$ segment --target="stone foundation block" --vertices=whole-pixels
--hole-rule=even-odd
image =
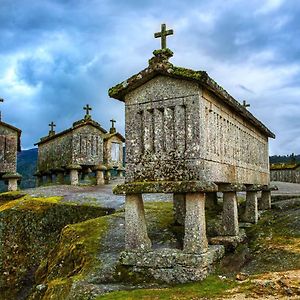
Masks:
[[[153,281],[157,281],[167,283],[183,283],[193,281],[203,280],[213,268],[216,262],[222,258],[225,252],[223,245],[213,245],[208,248],[207,252],[200,254],[189,254],[177,249],[165,249],[149,251],[125,251],[121,253],[120,262],[124,267],[132,268],[132,271],[145,275],[146,280]]]

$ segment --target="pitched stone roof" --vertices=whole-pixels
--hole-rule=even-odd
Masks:
[[[125,138],[119,133],[117,132],[113,132],[115,133],[109,133],[105,134],[103,139],[106,140],[114,136],[116,136],[123,142],[125,142]]]
[[[33,144],[35,145],[39,145],[43,144],[60,136],[62,136],[74,130],[83,126],[90,125],[100,130],[105,134],[108,132],[103,128],[101,126],[98,122],[95,121],[90,118],[86,118],[78,121],[74,122],[72,127],[56,134],[48,136],[41,138],[40,142]]]
[[[22,131],[19,129],[13,126],[2,121],[0,121],[0,126],[2,126],[10,129],[16,132],[18,136],[18,142],[17,147],[18,151],[21,151],[21,135]]]
[[[194,81],[205,87],[216,95],[240,115],[246,119],[268,137],[275,138],[275,134],[270,131],[264,124],[257,119],[241,104],[235,99],[225,90],[220,86],[204,71],[196,71],[189,69],[174,66],[174,65],[169,62],[169,58],[173,56],[173,52],[169,49],[163,49],[153,51],[154,56],[149,61],[149,66],[145,69],[119,84],[109,89],[108,93],[110,97],[117,99],[121,101],[125,101],[125,95],[137,88],[158,75],[162,75],[185,80]]]

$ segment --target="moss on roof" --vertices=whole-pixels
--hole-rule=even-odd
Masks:
[[[241,104],[235,99],[223,88],[219,85],[204,71],[195,71],[193,70],[175,66],[169,62],[169,58],[172,57],[173,53],[170,49],[163,49],[153,51],[154,56],[149,61],[149,66],[145,69],[126,80],[109,89],[108,92],[109,96],[118,100],[125,101],[125,95],[137,88],[158,75],[162,75],[177,78],[179,79],[195,81],[205,87],[216,95],[239,114],[246,119],[268,137],[275,138],[275,134],[270,131],[266,126],[257,119]]]

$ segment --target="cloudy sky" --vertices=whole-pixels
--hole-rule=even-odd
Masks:
[[[0,96],[7,101],[0,105],[3,115],[3,120],[23,129],[22,144],[24,149],[31,148],[40,137],[47,134],[49,121],[57,122],[56,131],[64,130],[84,114],[82,107],[88,103],[93,107],[92,116],[106,128],[109,128],[109,121],[112,117],[118,120],[117,127],[124,133],[124,110],[122,102],[108,98],[107,89],[146,67],[153,50],[160,47],[159,39],[153,39],[153,33],[160,30],[160,23],[166,23],[168,27],[174,29],[174,36],[168,38],[168,46],[175,54],[171,61],[176,65],[197,70],[204,70],[238,100],[246,100],[251,104],[250,111],[270,128],[277,136],[276,140],[271,140],[270,147],[271,154],[279,154],[300,153],[300,14],[300,2],[296,0],[205,0],[173,1],[142,0],[0,0]]]

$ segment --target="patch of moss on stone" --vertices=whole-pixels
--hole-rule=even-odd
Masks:
[[[67,225],[62,231],[59,242],[55,248],[50,252],[48,256],[40,265],[36,273],[36,283],[48,286],[43,299],[61,299],[60,293],[62,289],[67,296],[70,293],[73,283],[84,280],[89,273],[93,273],[102,264],[98,256],[101,246],[101,240],[107,231],[108,225],[107,217],[100,217],[83,222],[71,225]],[[32,297],[33,300],[37,292]]]
[[[0,193],[0,205],[7,201],[10,201],[18,199],[24,197],[26,194],[22,192],[18,191],[13,191],[15,192],[10,192]]]
[[[55,247],[59,239],[60,232],[66,225],[105,215],[112,212],[113,210],[97,207],[82,206],[72,204],[60,203],[60,197],[40,198],[31,198],[29,195],[9,202],[7,202],[0,207],[0,269],[2,270],[0,276],[0,298],[9,299],[16,299],[22,295],[23,299],[28,294],[35,281],[34,276],[35,271],[44,257],[47,256],[48,252]]]

